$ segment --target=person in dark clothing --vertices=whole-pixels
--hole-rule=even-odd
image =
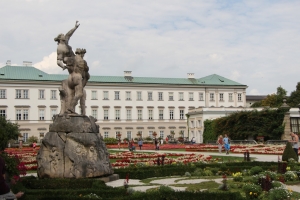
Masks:
[[[16,194],[15,194],[10,191],[10,187],[6,184],[5,179],[5,164],[4,160],[0,155],[0,170],[1,174],[0,179],[0,199],[4,198],[5,199],[9,200],[10,199],[20,198],[24,194],[23,192],[19,192]]]

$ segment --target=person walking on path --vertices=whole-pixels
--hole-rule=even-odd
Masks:
[[[155,146],[155,150],[158,150],[157,145],[158,147],[158,141],[156,137],[154,141]]]
[[[299,139],[298,135],[294,134],[296,133],[291,132],[290,135],[292,138],[293,139],[289,141],[292,143],[292,146],[297,156],[298,159],[298,155],[299,143]],[[298,160],[297,161],[298,163]]]
[[[138,143],[140,150],[141,150],[143,143],[142,139],[139,139]]]
[[[229,154],[230,148],[230,142],[229,144],[230,140],[227,135],[226,133],[225,136],[223,139],[224,146],[227,156]]]
[[[5,179],[5,163],[4,159],[0,156],[0,173],[1,171],[0,180],[0,199],[13,199],[20,198],[22,197],[24,193],[23,192],[19,192],[16,194],[15,194],[10,191],[10,187],[6,184]],[[12,182],[13,184],[13,179]]]
[[[218,147],[219,151],[219,153],[222,153],[222,149],[224,142],[223,141],[223,137],[224,136],[220,135],[217,140]]]
[[[119,137],[118,140],[118,147],[120,151],[121,142],[121,139]]]
[[[169,138],[167,136],[166,138],[165,141],[166,139],[166,144],[168,144],[168,142]]]

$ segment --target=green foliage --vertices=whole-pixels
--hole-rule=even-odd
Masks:
[[[9,177],[11,177],[15,175],[19,175],[18,165],[19,163],[19,159],[17,157],[13,156],[9,156],[7,153],[3,152],[0,155],[4,160],[6,165],[6,173],[7,173]]]
[[[282,161],[284,161],[288,162],[290,158],[293,158],[294,160],[298,160],[297,156],[295,152],[292,147],[291,143],[289,142],[287,143],[282,155]]]
[[[265,107],[267,106],[272,108],[276,108],[280,107],[283,103],[283,98],[287,95],[287,91],[280,86],[277,89],[277,90],[276,94],[272,94],[268,95],[267,96],[266,98],[251,105],[252,108],[261,107]]]
[[[258,198],[258,197],[262,191],[262,189],[260,185],[258,185],[251,183],[248,183],[244,184],[243,188],[242,188],[245,193],[246,197],[249,199]]]
[[[268,198],[269,199],[275,200],[290,199],[292,195],[292,192],[291,192],[283,187],[277,187],[279,188],[274,188],[269,191]]]
[[[298,82],[296,88],[296,90],[292,92],[291,93],[290,97],[287,100],[287,104],[291,107],[298,107],[298,105],[300,102],[300,82]]]
[[[215,119],[212,123],[213,123],[212,130],[208,130],[210,137],[214,136],[214,140],[217,135],[222,135],[227,134],[232,139],[246,139],[250,136],[255,137],[259,135],[264,136],[268,139],[280,139],[280,138],[284,131],[284,125],[282,125],[284,114],[287,110],[281,108],[274,110],[269,109],[265,109],[261,111],[253,110],[255,111],[245,111],[237,112],[225,117]]]
[[[263,168],[259,166],[254,166],[256,167],[252,167],[249,172],[251,174],[249,175],[254,175],[258,174],[263,171]]]
[[[213,129],[213,124],[214,120],[205,120],[204,122],[204,126],[203,141],[204,143],[208,141],[215,140],[216,140],[217,136],[214,132]]]
[[[7,147],[8,143],[9,140],[14,139],[12,140],[17,140],[19,135],[18,124],[12,123],[4,117],[0,117],[0,151],[2,151]]]
[[[118,142],[116,138],[104,138],[103,141],[107,144],[113,144]]]
[[[38,142],[38,138],[36,136],[32,136],[28,138],[27,142],[30,143]]]

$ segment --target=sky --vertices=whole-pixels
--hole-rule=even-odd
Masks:
[[[295,90],[300,74],[300,0],[294,0],[183,0],[154,0],[148,1],[136,0],[5,0],[0,0],[1,17],[0,22],[0,67],[5,66],[7,61],[11,59],[11,64],[21,66],[24,61],[31,61],[33,66],[51,74],[68,74],[56,65],[56,51],[57,45],[54,39],[60,33],[66,33],[79,21],[80,25],[69,41],[74,51],[78,48],[85,48],[87,52],[85,58],[90,68],[90,74],[100,76],[123,76],[125,71],[132,71],[132,77],[154,77],[187,78],[187,73],[194,73],[196,78],[201,78],[213,74],[217,74],[248,86],[246,95],[264,95],[276,93],[276,88],[280,86],[288,91],[288,95]]]

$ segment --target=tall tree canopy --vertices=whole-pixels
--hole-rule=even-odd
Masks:
[[[283,88],[280,85],[278,88],[277,86],[277,90],[276,94],[272,94],[268,95],[267,96],[266,98],[258,102],[254,103],[251,107],[263,107],[268,106],[272,108],[277,108],[281,106],[283,102],[283,98],[287,95],[287,91]]]
[[[18,129],[19,125],[14,123],[12,123],[9,121],[4,117],[0,117],[0,151],[4,150],[7,146],[9,140],[14,139],[12,140],[17,140],[19,135],[19,131]]]
[[[292,92],[291,93],[290,97],[287,100],[287,104],[291,107],[298,107],[298,105],[300,102],[300,82],[298,82],[296,88],[296,90]]]

